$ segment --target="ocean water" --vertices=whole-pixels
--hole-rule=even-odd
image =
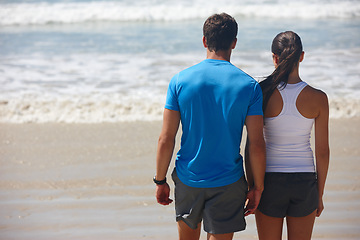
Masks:
[[[183,1],[167,0],[140,0],[136,1],[122,0],[0,0],[0,122],[20,123],[27,122],[68,122],[83,123],[152,120],[161,119],[168,83],[174,74],[204,59],[206,54],[201,42],[203,21],[213,13],[226,12],[234,16],[239,25],[238,42],[232,56],[232,63],[259,80],[273,71],[270,47],[272,39],[281,31],[292,30],[298,33],[302,39],[306,56],[300,68],[301,78],[313,86],[327,92],[330,102],[330,114],[331,118],[360,117],[360,0],[262,0],[258,1],[242,0],[187,0]]]

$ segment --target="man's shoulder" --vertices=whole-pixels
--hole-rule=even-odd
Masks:
[[[240,83],[241,88],[242,87],[245,87],[249,89],[256,89],[258,84],[259,84],[253,77],[241,69],[235,66],[234,65],[234,70],[233,70],[235,74],[232,75],[232,78],[238,80],[235,82]]]
[[[233,67],[236,68],[240,75],[244,78],[255,84],[256,83],[258,82],[250,75],[243,70],[235,66]]]
[[[176,74],[174,76],[178,81],[182,79],[187,79],[187,77],[196,75],[198,73],[202,71],[206,71],[206,67],[204,66],[203,61],[188,67],[180,71]]]
[[[236,66],[229,62],[225,62],[228,64],[223,64],[224,68],[219,68],[219,65],[215,66],[207,63],[206,59],[196,64],[186,68],[177,73],[175,76],[177,80],[183,79],[187,79],[187,77],[192,76],[190,77],[199,76],[204,76],[203,73],[208,73],[212,75],[213,77],[220,76],[229,78],[233,79],[236,78],[240,80],[243,84],[247,84],[253,86],[259,83],[254,79],[254,78],[244,71]]]
[[[204,60],[202,61],[197,63],[193,65],[188,67],[181,71],[181,72],[192,71],[197,70],[195,69],[200,69],[205,68],[205,62]]]

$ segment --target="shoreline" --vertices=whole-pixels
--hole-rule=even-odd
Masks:
[[[62,98],[49,97],[46,99],[40,99],[36,95],[16,96],[2,99],[0,95],[0,124],[114,124],[144,122],[157,122],[162,121],[162,115],[164,107],[164,99],[156,101],[152,100],[142,100],[135,98],[125,98],[120,95],[110,93],[103,96],[94,96],[86,95],[82,96],[70,96]],[[343,99],[329,96],[329,100],[330,120],[350,119],[348,120],[360,118],[360,98]],[[75,100],[79,97],[82,100]]]
[[[177,230],[174,215],[174,203],[166,207],[157,204],[154,195],[155,188],[152,179],[155,169],[155,161],[157,141],[161,128],[161,121],[145,122],[135,122],[90,124],[47,123],[11,124],[0,123],[0,210],[0,238],[20,240],[27,239],[83,239],[92,240],[104,238],[109,239],[177,239]],[[360,204],[358,200],[360,196],[360,161],[360,151],[358,147],[360,137],[360,118],[330,119],[330,147],[331,153],[329,174],[325,189],[324,201],[325,209],[321,217],[316,219],[313,239],[360,239]],[[235,234],[235,239],[257,239],[254,215],[247,219],[247,230]],[[203,231],[200,239],[207,239]],[[168,181],[173,189],[172,181]]]

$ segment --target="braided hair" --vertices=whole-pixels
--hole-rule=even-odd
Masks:
[[[271,96],[277,87],[281,84],[280,88],[285,88],[288,82],[289,75],[298,64],[303,50],[301,40],[299,36],[295,33],[291,31],[286,31],[278,34],[273,40],[271,49],[273,54],[277,55],[279,59],[279,62],[276,68],[271,75],[265,78],[260,84],[263,94],[263,111],[265,112],[268,102]]]

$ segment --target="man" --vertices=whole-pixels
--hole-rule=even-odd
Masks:
[[[182,128],[181,148],[177,154],[175,165],[172,175],[175,185],[175,207],[179,233],[179,239],[196,240],[200,238],[200,225],[203,220],[204,229],[208,234],[208,239],[232,239],[234,232],[244,230],[246,225],[244,215],[252,214],[256,209],[260,199],[263,188],[265,165],[265,147],[262,131],[263,124],[262,109],[262,94],[258,82],[230,63],[231,51],[236,47],[237,24],[234,18],[223,13],[210,16],[203,25],[203,44],[207,51],[207,59],[175,75],[169,85],[163,119],[163,125],[158,144],[156,174],[154,178],[156,185],[156,197],[159,204],[168,205],[173,201],[169,198],[170,189],[166,181],[166,176],[173,152],[177,130],[181,120]],[[240,151],[240,145],[244,123],[247,129],[250,161],[254,183],[246,197],[248,186],[244,176],[243,161]],[[248,197],[249,202],[245,208],[245,201]]]

